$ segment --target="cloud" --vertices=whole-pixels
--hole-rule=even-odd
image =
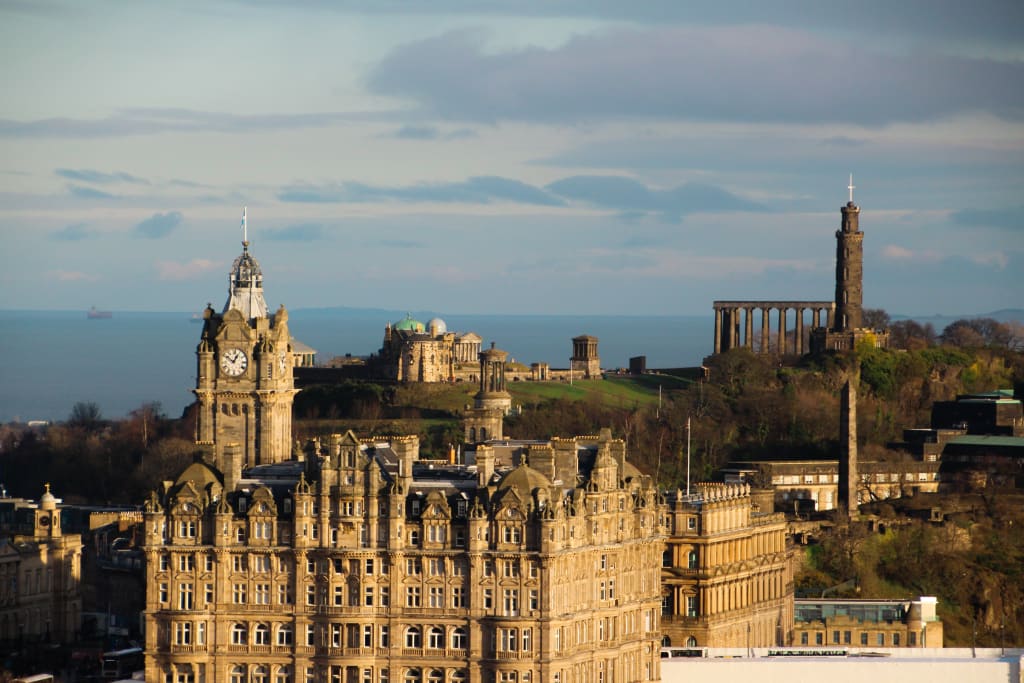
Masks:
[[[902,246],[890,244],[882,248],[881,253],[882,258],[889,261],[903,262],[935,263],[944,259],[938,252],[929,249],[921,250],[913,250]]]
[[[950,217],[956,225],[993,227],[1010,230],[1021,230],[1024,226],[1024,206],[999,209],[974,209],[970,208],[952,212]]]
[[[425,183],[397,187],[373,186],[351,182],[323,186],[299,185],[286,188],[278,194],[279,200],[289,202],[330,203],[387,201],[392,200],[410,202],[441,202],[483,204],[499,201],[504,201],[536,205],[561,206],[564,202],[540,188],[515,180],[496,176],[477,176],[461,182],[439,183]]]
[[[54,239],[60,241],[79,241],[96,236],[94,232],[88,229],[86,223],[77,223],[68,225],[51,233],[50,236]]]
[[[262,235],[268,240],[273,241],[285,241],[306,242],[324,239],[323,226],[316,224],[299,224],[296,225],[262,231]]]
[[[477,135],[473,129],[467,128],[459,128],[444,132],[436,126],[428,125],[404,125],[395,131],[382,136],[399,139],[420,140],[453,140],[471,138]]]
[[[53,270],[47,272],[48,276],[62,282],[94,282],[100,280],[97,276],[87,273],[79,271]]]
[[[856,123],[875,126],[901,121],[928,121],[981,110],[1012,120],[1024,120],[1024,62],[972,58],[920,52],[886,53],[860,43],[781,27],[745,25],[624,29],[578,35],[559,47],[496,51],[486,49],[481,33],[462,30],[399,46],[372,69],[366,83],[374,93],[413,101],[430,114],[453,120],[495,121],[510,120],[570,122],[638,117],[677,119],[810,123],[815,122]]]
[[[391,136],[400,139],[431,140],[437,139],[440,135],[440,131],[435,126],[425,126],[405,125],[394,132]]]
[[[97,184],[129,183],[138,184],[149,184],[148,180],[123,172],[117,172],[109,173],[88,169],[71,169],[59,168],[54,171],[56,175],[71,180]]]
[[[983,267],[993,267],[999,270],[1005,270],[1009,263],[1009,258],[1007,254],[1003,252],[989,252],[976,254],[969,257],[972,262]]]
[[[183,216],[178,210],[165,213],[156,213],[152,216],[138,223],[134,228],[136,236],[154,239],[158,239],[167,236],[171,232],[183,221]]]
[[[216,269],[222,265],[212,260],[199,258],[182,263],[171,261],[158,261],[156,264],[159,279],[171,281],[188,280]]]
[[[68,185],[68,191],[74,196],[85,199],[103,199],[107,200],[118,199],[117,195],[112,194],[89,187],[74,185]]]
[[[99,119],[54,118],[27,120],[0,119],[0,138],[102,138],[147,135],[166,133],[201,133],[206,132],[235,133],[322,128],[347,121],[388,118],[380,113],[364,113],[328,112],[289,114],[260,114],[246,115],[175,108],[128,108]]]
[[[420,249],[425,248],[429,245],[425,242],[406,239],[380,239],[363,242],[365,246],[372,247],[397,248],[400,249]]]
[[[670,220],[678,220],[682,215],[700,212],[749,211],[764,210],[761,205],[742,199],[725,190],[714,186],[695,183],[689,183],[665,190],[652,189],[636,180],[621,176],[588,176],[580,175],[562,179],[548,185],[546,189],[552,193],[569,199],[586,202],[592,205],[624,212],[634,220],[637,212],[655,212]]]

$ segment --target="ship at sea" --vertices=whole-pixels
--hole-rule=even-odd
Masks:
[[[107,319],[112,318],[112,311],[107,311],[99,310],[93,305],[87,312],[87,319]]]

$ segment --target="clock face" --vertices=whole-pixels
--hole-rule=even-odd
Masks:
[[[279,352],[279,366],[281,371],[284,372],[286,371],[288,365],[287,358],[287,354],[284,352]]]
[[[50,518],[47,516],[42,516],[39,521],[40,525],[44,527],[48,527],[50,524]]]
[[[235,377],[244,373],[247,367],[247,356],[241,349],[235,348],[231,348],[224,352],[221,358],[221,368],[227,375]]]

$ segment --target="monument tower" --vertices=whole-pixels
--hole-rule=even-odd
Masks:
[[[837,245],[836,268],[835,314],[832,328],[833,332],[847,332],[861,328],[862,322],[863,280],[863,234],[859,229],[859,218],[860,208],[853,202],[853,179],[851,173],[849,187],[849,199],[846,205],[841,208],[842,217],[840,230],[836,232]]]
[[[197,373],[195,393],[197,400],[196,443],[211,448],[217,468],[224,472],[232,470],[225,456],[227,445],[236,445],[241,451],[238,465],[245,467],[282,461],[291,457],[291,418],[294,390],[287,310],[282,306],[271,316],[264,298],[261,266],[248,251],[247,218],[243,210],[243,253],[235,259],[229,274],[228,297],[222,312],[217,314],[210,304],[204,312],[204,325],[197,351]]]

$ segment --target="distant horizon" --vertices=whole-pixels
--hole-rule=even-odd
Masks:
[[[443,311],[435,309],[411,309],[403,308],[336,306],[320,306],[286,307],[289,313],[344,312],[374,314],[428,316],[486,317],[575,318],[714,318],[714,313],[709,304],[709,311],[705,313],[600,313],[560,312],[533,313],[492,311],[488,312],[471,312]],[[1003,308],[977,313],[951,313],[912,314],[894,313],[881,307],[893,320],[961,319],[992,318],[1024,321],[1024,307],[1018,308]],[[174,309],[160,310],[122,309],[96,305],[96,310],[116,313],[146,315],[176,315],[191,316],[204,310],[178,310]],[[0,308],[0,313],[57,313],[74,315],[88,312],[91,307],[82,309],[60,308]],[[865,310],[872,310],[880,307],[864,306]],[[222,307],[214,306],[215,310],[220,311]]]

